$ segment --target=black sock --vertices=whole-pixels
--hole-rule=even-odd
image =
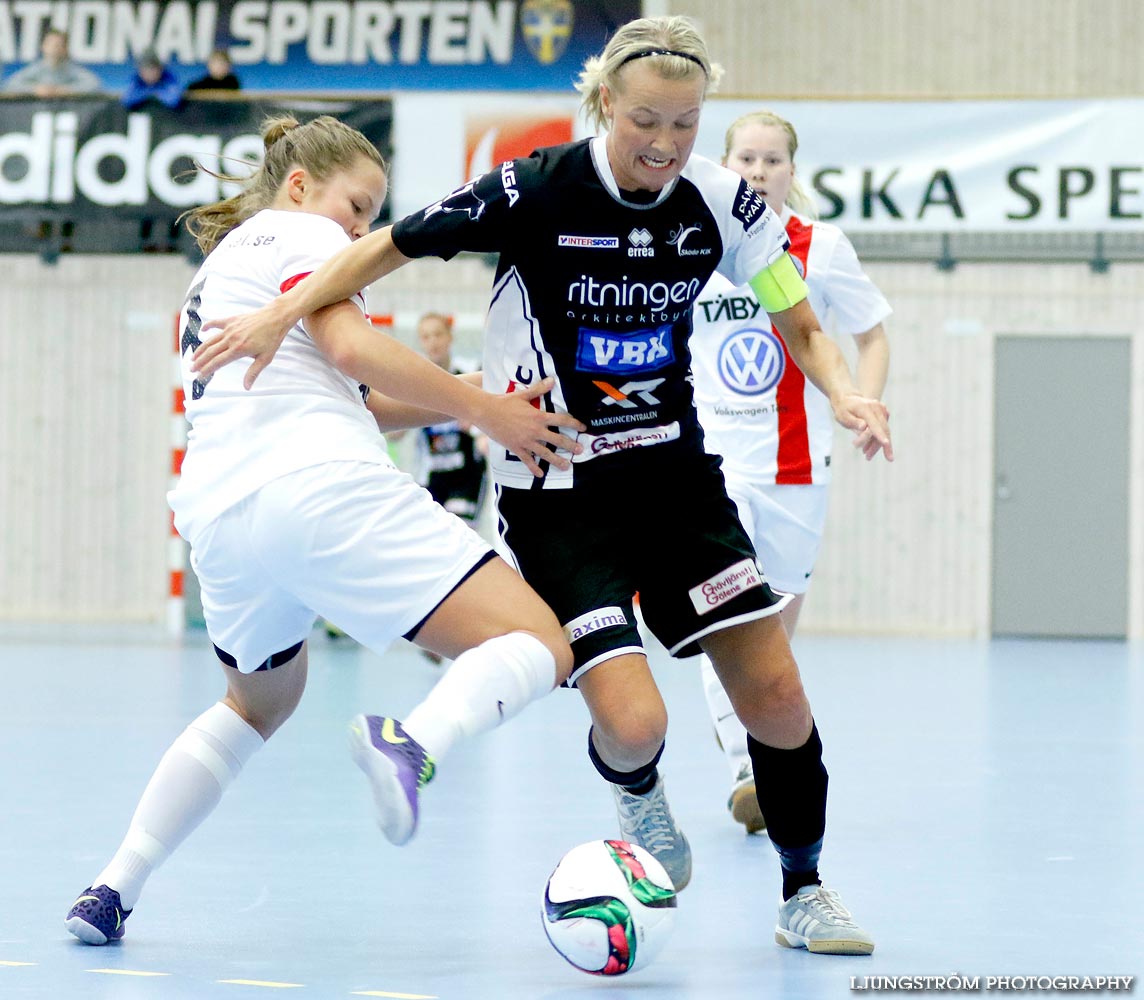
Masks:
[[[784,901],[789,900],[804,886],[822,884],[816,867],[807,871],[792,872],[782,868],[783,884],[782,893]]]
[[[783,872],[783,899],[790,899],[802,886],[818,883],[818,860],[824,835],[828,777],[822,758],[822,745],[816,726],[812,726],[810,737],[803,746],[790,750],[778,749],[761,743],[748,734],[747,743],[755,774],[756,792],[772,843],[779,854]]]
[[[599,755],[594,744],[590,727],[588,742],[588,755],[595,768],[609,782],[619,785],[632,794],[645,795],[653,789],[658,779],[657,765],[665,747],[662,743],[650,762],[630,772],[617,771],[605,763]]]

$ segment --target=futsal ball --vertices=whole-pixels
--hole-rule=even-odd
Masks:
[[[661,864],[644,848],[619,840],[598,840],[577,846],[564,855],[547,882],[543,910],[544,929],[554,949],[576,968],[597,975],[617,976],[647,966],[663,946],[673,927],[677,900],[673,884]]]

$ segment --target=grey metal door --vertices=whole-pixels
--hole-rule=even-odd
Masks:
[[[992,630],[994,635],[1081,637],[1125,637],[1127,628],[1128,576],[1130,342],[1127,338],[1002,336],[996,340]]]

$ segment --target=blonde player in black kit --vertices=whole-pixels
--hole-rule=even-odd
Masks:
[[[775,935],[780,944],[826,953],[870,954],[875,944],[817,875],[825,824],[827,780],[818,733],[777,611],[786,601],[771,591],[725,491],[718,458],[706,456],[689,383],[691,308],[708,277],[717,270],[736,284],[749,281],[806,375],[829,397],[836,420],[892,456],[885,407],[857,393],[839,348],[822,332],[790,255],[782,223],[745,181],[719,165],[692,154],[704,98],[719,76],[694,25],[680,17],[636,19],[618,30],[600,56],[587,60],[579,85],[587,112],[604,134],[503,164],[425,209],[356,242],[292,291],[255,313],[221,322],[223,334],[199,351],[194,363],[205,374],[238,357],[253,356],[247,383],[270,361],[283,329],[323,303],[344,298],[415,257],[472,251],[500,253],[485,335],[484,388],[501,392],[556,378],[540,404],[553,413],[570,412],[587,426],[569,469],[555,469],[544,449],[523,461],[498,449],[490,456],[504,538],[522,573],[556,612],[573,647],[575,665],[569,683],[579,688],[590,710],[589,757],[615,790],[622,833],[658,856],[679,889],[691,878],[691,851],[671,815],[657,769],[668,717],[643,652],[631,600],[638,590],[646,623],[675,657],[707,652],[748,734],[761,806],[782,865],[783,889]]]

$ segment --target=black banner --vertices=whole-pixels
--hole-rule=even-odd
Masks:
[[[290,103],[244,98],[190,100],[174,111],[157,106],[129,112],[115,99],[96,97],[53,100],[14,98],[0,100],[0,251],[49,252],[53,248],[36,246],[37,240],[56,240],[64,227],[79,238],[65,240],[63,248],[97,252],[126,252],[174,247],[140,245],[153,234],[168,233],[162,244],[176,239],[174,221],[188,208],[235,194],[239,188],[193,167],[198,162],[215,173],[242,176],[261,158],[260,125],[266,117],[287,112],[304,121],[321,114],[332,114],[363,132],[390,162],[392,109],[390,100],[307,100]]]

